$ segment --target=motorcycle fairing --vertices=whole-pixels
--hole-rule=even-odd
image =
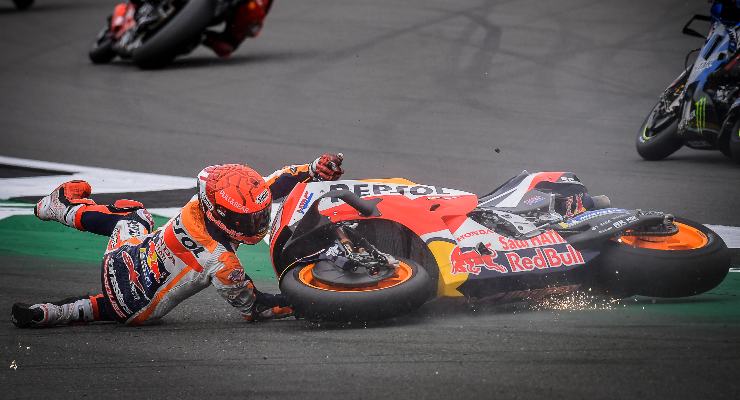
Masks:
[[[683,138],[688,147],[700,149],[712,149],[717,147],[724,120],[719,116],[723,114],[719,109],[720,105],[715,103],[716,95],[709,95],[717,90],[711,79],[712,75],[725,66],[737,50],[737,32],[738,26],[728,26],[716,21],[712,26],[706,41],[693,65],[687,81],[684,98],[684,106],[682,112],[678,132]]]
[[[364,199],[381,199],[376,205],[379,214],[371,217],[362,216],[357,210],[338,199],[322,198],[317,205],[317,210],[332,223],[376,218],[390,220],[408,228],[423,240],[436,260],[439,270],[438,295],[452,297],[475,294],[479,284],[463,284],[469,281],[499,281],[485,284],[506,291],[529,279],[562,281],[562,279],[543,278],[544,275],[559,275],[583,265],[596,256],[598,252],[586,252],[577,250],[555,231],[550,230],[519,240],[501,235],[475,221],[467,215],[479,205],[477,196],[467,192],[435,186],[421,185],[405,180],[346,180],[342,181],[300,184],[291,193],[277,216],[272,229],[271,252],[274,256],[276,239],[286,227],[294,228],[317,200],[326,193],[337,190],[349,190]],[[509,180],[513,184],[498,189],[507,196],[501,200],[515,206],[525,197],[527,190],[542,182],[580,183],[572,173],[554,172],[531,174],[517,180]],[[537,230],[532,223],[517,215],[498,211],[513,221],[521,233]],[[276,274],[282,273],[276,264]],[[506,275],[514,278],[501,280]],[[521,278],[531,274],[533,278]]]
[[[511,179],[492,192],[480,198],[479,206],[502,208],[515,208],[534,205],[538,199],[536,196],[542,196],[531,192],[536,188],[541,188],[546,191],[554,191],[567,186],[565,185],[584,187],[576,175],[571,172],[544,172],[530,173],[525,170],[517,176]]]

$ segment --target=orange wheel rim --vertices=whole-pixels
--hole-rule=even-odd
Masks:
[[[698,229],[676,221],[675,224],[679,229],[674,235],[666,236],[624,236],[619,239],[618,242],[637,248],[642,248],[667,251],[676,250],[692,250],[704,247],[709,241],[706,235]]]
[[[380,281],[375,285],[356,288],[336,286],[324,283],[314,278],[313,271],[315,264],[310,264],[304,267],[299,271],[298,276],[299,280],[304,284],[313,288],[323,290],[339,292],[365,292],[386,289],[400,284],[410,279],[412,275],[412,271],[411,266],[403,262],[399,262],[396,272],[390,277]]]

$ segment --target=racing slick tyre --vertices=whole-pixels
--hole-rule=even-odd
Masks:
[[[20,10],[24,10],[27,9],[33,5],[34,1],[35,0],[13,0],[14,6],[15,4],[16,9]]]
[[[135,64],[143,69],[154,69],[163,67],[169,63],[185,49],[200,41],[200,36],[212,20],[216,2],[212,0],[190,0],[159,29],[145,37],[142,44],[133,51],[132,59]]]
[[[729,133],[729,143],[728,147],[730,156],[735,162],[740,163],[740,118],[737,120]]]
[[[416,309],[432,297],[433,293],[432,281],[425,269],[414,262],[406,259],[399,259],[399,265],[394,274],[372,286],[350,287],[327,284],[316,279],[312,272],[317,264],[310,264],[297,267],[285,273],[280,284],[281,292],[287,295],[297,315],[310,320],[335,321],[369,321],[389,318],[410,312]],[[328,261],[319,261],[319,263],[328,263]]]
[[[107,26],[99,35],[95,42],[93,44],[88,54],[90,59],[93,64],[103,64],[108,63],[115,58],[116,54],[113,48],[114,41],[110,36]]]
[[[597,261],[597,280],[602,287],[613,293],[634,294],[655,297],[683,297],[703,293],[719,285],[728,273],[730,266],[730,253],[722,239],[714,232],[700,224],[683,218],[676,218],[675,223],[679,229],[676,234],[669,236],[650,236],[646,237],[624,236],[617,240],[606,243]]]
[[[656,125],[655,120],[658,108],[661,103],[657,103],[654,107],[643,123],[636,140],[636,148],[638,153],[643,159],[653,161],[663,159],[678,150],[683,146],[683,141],[677,136],[678,126],[678,116],[669,116],[665,118]]]

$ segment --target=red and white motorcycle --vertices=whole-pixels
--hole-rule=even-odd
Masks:
[[[283,292],[290,298],[298,314],[308,319],[342,321],[383,319],[412,311],[434,297],[494,298],[503,301],[588,289],[616,297],[636,296],[677,297],[696,295],[719,285],[730,268],[730,255],[722,239],[706,226],[662,212],[611,208],[607,196],[590,196],[576,175],[566,172],[524,172],[482,197],[464,191],[416,183],[403,179],[374,179],[303,183],[294,188],[278,211],[271,227],[271,258]]]

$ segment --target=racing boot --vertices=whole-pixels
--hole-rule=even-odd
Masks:
[[[203,41],[204,45],[209,48],[220,58],[228,58],[233,52],[235,48],[230,42],[226,34],[210,31],[206,31]]]
[[[30,305],[22,303],[15,303],[12,307],[11,320],[16,327],[23,328],[32,328],[49,327],[57,325],[66,325],[76,322],[90,322],[95,320],[94,309],[91,299],[86,296],[82,297],[75,297],[53,302],[43,303]]]
[[[40,219],[45,221],[54,220],[71,227],[75,227],[75,215],[77,210],[84,205],[93,205],[97,203],[88,198],[92,191],[90,184],[83,180],[72,180],[62,184],[49,194],[38,201],[34,209],[34,214]]]

